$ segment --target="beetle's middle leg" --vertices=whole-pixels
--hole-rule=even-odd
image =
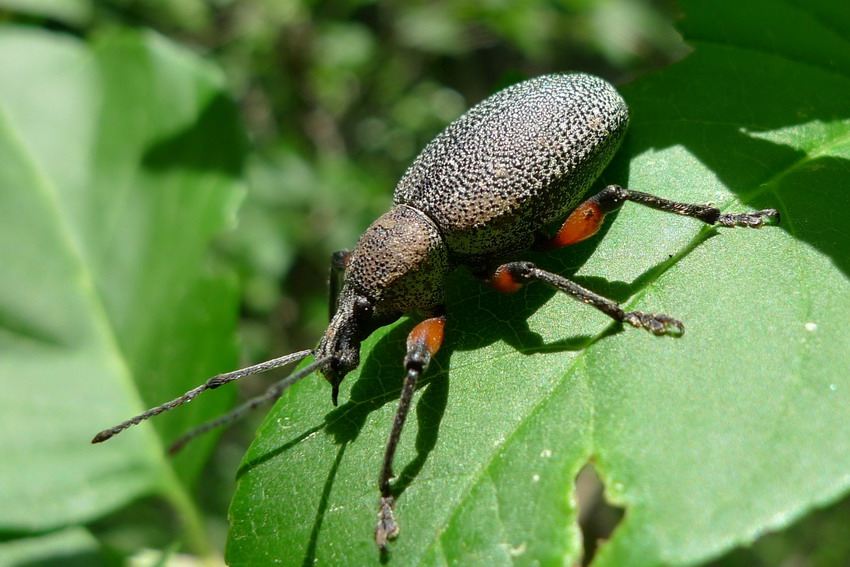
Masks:
[[[485,280],[488,285],[503,293],[512,293],[518,291],[523,284],[535,280],[540,281],[568,294],[576,299],[594,307],[618,322],[631,324],[632,326],[645,328],[655,334],[664,334],[668,332],[684,333],[684,327],[681,321],[664,314],[654,314],[637,311],[625,312],[617,302],[599,295],[560,275],[538,268],[535,264],[525,261],[518,261],[501,265]]]
[[[407,352],[404,363],[406,374],[399,403],[386,449],[379,479],[379,487],[381,495],[378,516],[378,522],[375,529],[375,542],[381,550],[385,550],[388,540],[397,537],[399,529],[393,514],[394,499],[391,492],[390,481],[393,477],[392,464],[403,426],[408,415],[417,381],[426,370],[431,360],[442,345],[446,319],[444,315],[438,315],[421,322],[412,329],[407,338]]]

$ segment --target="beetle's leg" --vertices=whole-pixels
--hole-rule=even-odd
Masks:
[[[626,312],[615,302],[599,295],[562,276],[540,269],[531,262],[519,261],[505,264],[498,267],[487,280],[488,284],[499,292],[512,293],[518,291],[523,284],[533,280],[540,281],[568,294],[576,299],[594,307],[618,322],[625,322],[637,327],[642,327],[658,335],[672,332],[680,334],[684,333],[684,326],[680,321],[664,314],[651,314],[638,311]]]
[[[403,426],[408,414],[417,381],[427,368],[432,358],[440,348],[444,338],[445,316],[441,315],[427,319],[416,325],[407,337],[407,353],[405,359],[406,374],[399,403],[386,449],[379,479],[379,487],[381,495],[377,523],[375,530],[375,542],[381,550],[385,550],[388,539],[394,539],[398,534],[399,529],[393,514],[394,499],[391,492],[390,481],[393,477],[392,464]]]
[[[762,227],[765,217],[772,217],[779,221],[779,212],[774,209],[767,209],[746,213],[721,213],[719,209],[708,205],[690,204],[668,200],[650,194],[626,189],[617,185],[610,185],[583,203],[571,213],[554,237],[542,244],[542,248],[557,248],[579,242],[595,234],[599,229],[606,214],[619,209],[625,201],[632,201],[659,210],[695,218],[711,225],[717,224],[729,227],[741,226],[755,228]]]
[[[338,299],[342,286],[343,275],[349,259],[351,252],[346,250],[341,250],[333,253],[331,257],[330,266],[329,289],[329,301],[328,305],[329,311],[329,320],[332,320],[338,309]]]

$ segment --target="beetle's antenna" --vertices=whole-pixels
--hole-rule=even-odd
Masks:
[[[303,350],[231,372],[217,375],[211,378],[201,385],[187,392],[171,401],[146,411],[114,427],[102,431],[93,438],[92,443],[100,443],[109,439],[124,430],[145,420],[180,406],[191,401],[201,393],[206,390],[214,389],[225,384],[242,378],[246,376],[272,369],[300,360],[312,354],[313,350]]]
[[[315,360],[300,370],[290,375],[271,386],[262,394],[250,399],[231,411],[205,423],[191,430],[176,440],[168,450],[169,454],[175,454],[187,443],[193,439],[211,430],[228,424],[239,419],[252,410],[265,403],[274,401],[281,397],[287,388],[304,378],[333,358],[329,356],[321,359]],[[309,354],[313,351],[304,351]]]

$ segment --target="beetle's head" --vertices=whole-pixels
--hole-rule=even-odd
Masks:
[[[339,296],[337,309],[316,351],[316,359],[328,358],[328,362],[321,367],[321,372],[333,387],[333,401],[336,406],[339,385],[345,376],[359,365],[361,342],[379,327],[393,322],[404,314],[416,311],[430,312],[444,303],[444,279],[450,268],[445,245],[435,225],[421,212],[404,205],[396,205],[372,224],[362,236],[347,259],[343,286]]]

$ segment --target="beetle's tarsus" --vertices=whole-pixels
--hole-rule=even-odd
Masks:
[[[390,496],[380,498],[378,517],[378,521],[375,528],[375,542],[381,551],[387,551],[387,545],[388,541],[396,538],[399,533],[399,527],[394,518],[393,508],[394,504],[394,498]]]
[[[766,209],[747,213],[731,213],[721,214],[716,223],[728,227],[734,227],[739,226],[743,227],[758,228],[762,227],[766,218],[775,218],[777,225],[780,221],[780,213],[775,209]]]
[[[635,327],[644,328],[656,335],[661,335],[671,333],[676,335],[680,335],[684,334],[684,326],[682,322],[665,314],[654,314],[635,311],[624,314],[624,321]]]

